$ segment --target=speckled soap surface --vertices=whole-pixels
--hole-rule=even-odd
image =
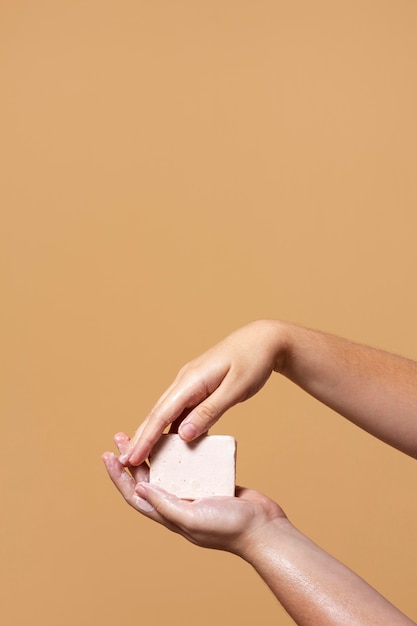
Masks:
[[[234,496],[235,492],[236,442],[232,436],[220,435],[213,435],[203,436],[191,443],[186,443],[177,434],[167,434],[162,436],[153,449],[150,459],[150,482],[181,498],[190,499],[213,496]]]

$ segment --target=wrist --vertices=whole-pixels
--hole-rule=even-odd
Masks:
[[[292,325],[282,321],[266,319],[259,321],[262,333],[266,335],[268,347],[272,354],[273,372],[282,373],[285,368],[285,364],[290,350],[292,335]]]
[[[248,529],[232,551],[257,569],[260,562],[264,562],[271,554],[277,555],[281,546],[285,545],[299,532],[284,515],[270,520],[258,525],[253,529]]]

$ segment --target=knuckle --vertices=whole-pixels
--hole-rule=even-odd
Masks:
[[[166,507],[165,507],[163,502],[160,502],[162,501],[154,503],[154,505],[155,511],[164,518],[166,517]]]
[[[217,420],[218,412],[217,408],[214,404],[207,402],[203,402],[198,408],[196,412],[202,423],[209,425],[213,424]]]
[[[176,379],[180,380],[188,376],[190,372],[192,372],[195,368],[195,360],[192,360],[183,365],[178,372]]]

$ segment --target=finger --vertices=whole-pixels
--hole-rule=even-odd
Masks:
[[[181,373],[180,371],[173,383],[169,386],[158,400],[151,412],[141,424],[130,441],[126,449],[119,459],[123,464],[127,464],[130,460],[132,453],[138,446],[138,444],[145,429],[152,416],[159,413],[161,408],[164,404],[166,399],[176,387],[178,379],[180,378]],[[149,455],[151,448],[147,452],[145,456],[141,455],[140,454],[141,460],[137,462],[143,462]],[[167,422],[163,421],[162,429],[160,435],[163,431],[170,422],[169,418]],[[135,459],[135,465],[136,463],[136,457]]]
[[[130,441],[130,439],[126,433],[122,432],[119,432],[114,435],[114,441],[117,448],[120,454],[124,454]]]
[[[110,452],[105,452],[102,457],[108,473],[112,481],[125,500],[135,509],[143,513],[150,513],[154,510],[152,504],[138,495],[135,491],[136,482],[134,479],[125,469],[114,454]]]
[[[128,462],[132,465],[137,465],[145,460],[167,426],[183,415],[185,411],[193,411],[205,400],[213,395],[222,383],[229,370],[229,365],[222,362],[216,362],[212,365],[205,367],[199,363],[198,366],[189,366],[179,375],[169,391],[165,393],[155,406],[143,424],[139,436],[135,434],[127,453],[123,458],[122,462]],[[198,436],[192,429],[188,433],[184,431],[180,433],[186,441],[190,441]],[[212,423],[234,402],[226,403]],[[205,429],[200,427],[199,435],[208,429],[209,424]],[[203,406],[203,412],[206,406],[211,406],[207,404]],[[186,423],[190,423],[187,417]]]
[[[132,475],[136,483],[149,480],[149,467],[145,461],[141,465],[133,467],[129,465],[127,467],[129,471]],[[122,456],[125,452],[130,440],[127,434],[123,432],[119,432],[114,436],[114,440],[117,447]],[[120,463],[120,456],[119,461]]]
[[[192,502],[181,499],[155,486],[148,483],[139,483],[136,487],[136,492],[149,503],[161,517],[172,526],[184,529],[190,528],[193,519]]]
[[[172,422],[169,428],[169,434],[177,434],[180,426],[183,421],[189,414],[191,410],[192,409],[185,409],[182,414]]]
[[[179,533],[180,529],[176,526],[170,523],[154,509],[153,505],[145,499],[140,496],[135,490],[136,482],[128,473],[114,454],[110,452],[105,452],[102,457],[109,475],[116,487],[127,502],[131,506],[136,510],[147,517],[159,523],[175,533]]]
[[[141,435],[145,428],[149,419],[148,416],[142,423],[136,431],[133,437],[129,441],[125,449],[119,458],[119,461],[124,465],[128,465],[132,451],[135,447],[140,439]],[[147,457],[144,457],[143,460],[144,461]]]
[[[187,442],[192,441],[208,431],[219,419],[227,410],[242,400],[244,396],[240,387],[237,383],[230,378],[223,381],[222,385],[212,392],[210,396],[204,400],[195,408],[190,413],[182,422],[178,430],[179,435]]]
[[[193,406],[200,401],[206,395],[206,391],[202,391],[198,394],[189,392],[178,393],[178,391],[172,391],[158,413],[156,407],[150,414],[132,439],[126,452],[120,460],[124,463],[129,463],[133,466],[143,462],[149,455],[153,447],[163,433],[167,426],[181,417],[183,413],[190,411],[189,403]]]

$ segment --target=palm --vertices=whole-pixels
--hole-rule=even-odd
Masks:
[[[276,503],[258,492],[244,488],[237,488],[235,497],[218,496],[188,501],[180,499],[168,493],[147,484],[149,468],[145,463],[138,466],[129,466],[129,471],[122,465],[114,454],[106,453],[103,457],[108,472],[116,487],[128,503],[136,510],[181,535],[193,543],[209,548],[229,550],[234,552],[239,551],[239,545],[248,532],[278,517],[285,517],[284,512]],[[128,444],[129,438],[123,433],[119,433],[115,438],[118,449],[122,452]],[[141,491],[146,491],[146,499],[140,496]]]
[[[239,546],[245,533],[277,517],[286,517],[280,506],[256,491],[245,488],[237,488],[235,497],[212,497],[199,499],[191,502],[183,501],[177,506],[181,511],[182,517],[178,517],[180,522],[178,531],[190,541],[201,546],[205,547],[235,551],[239,551]]]

